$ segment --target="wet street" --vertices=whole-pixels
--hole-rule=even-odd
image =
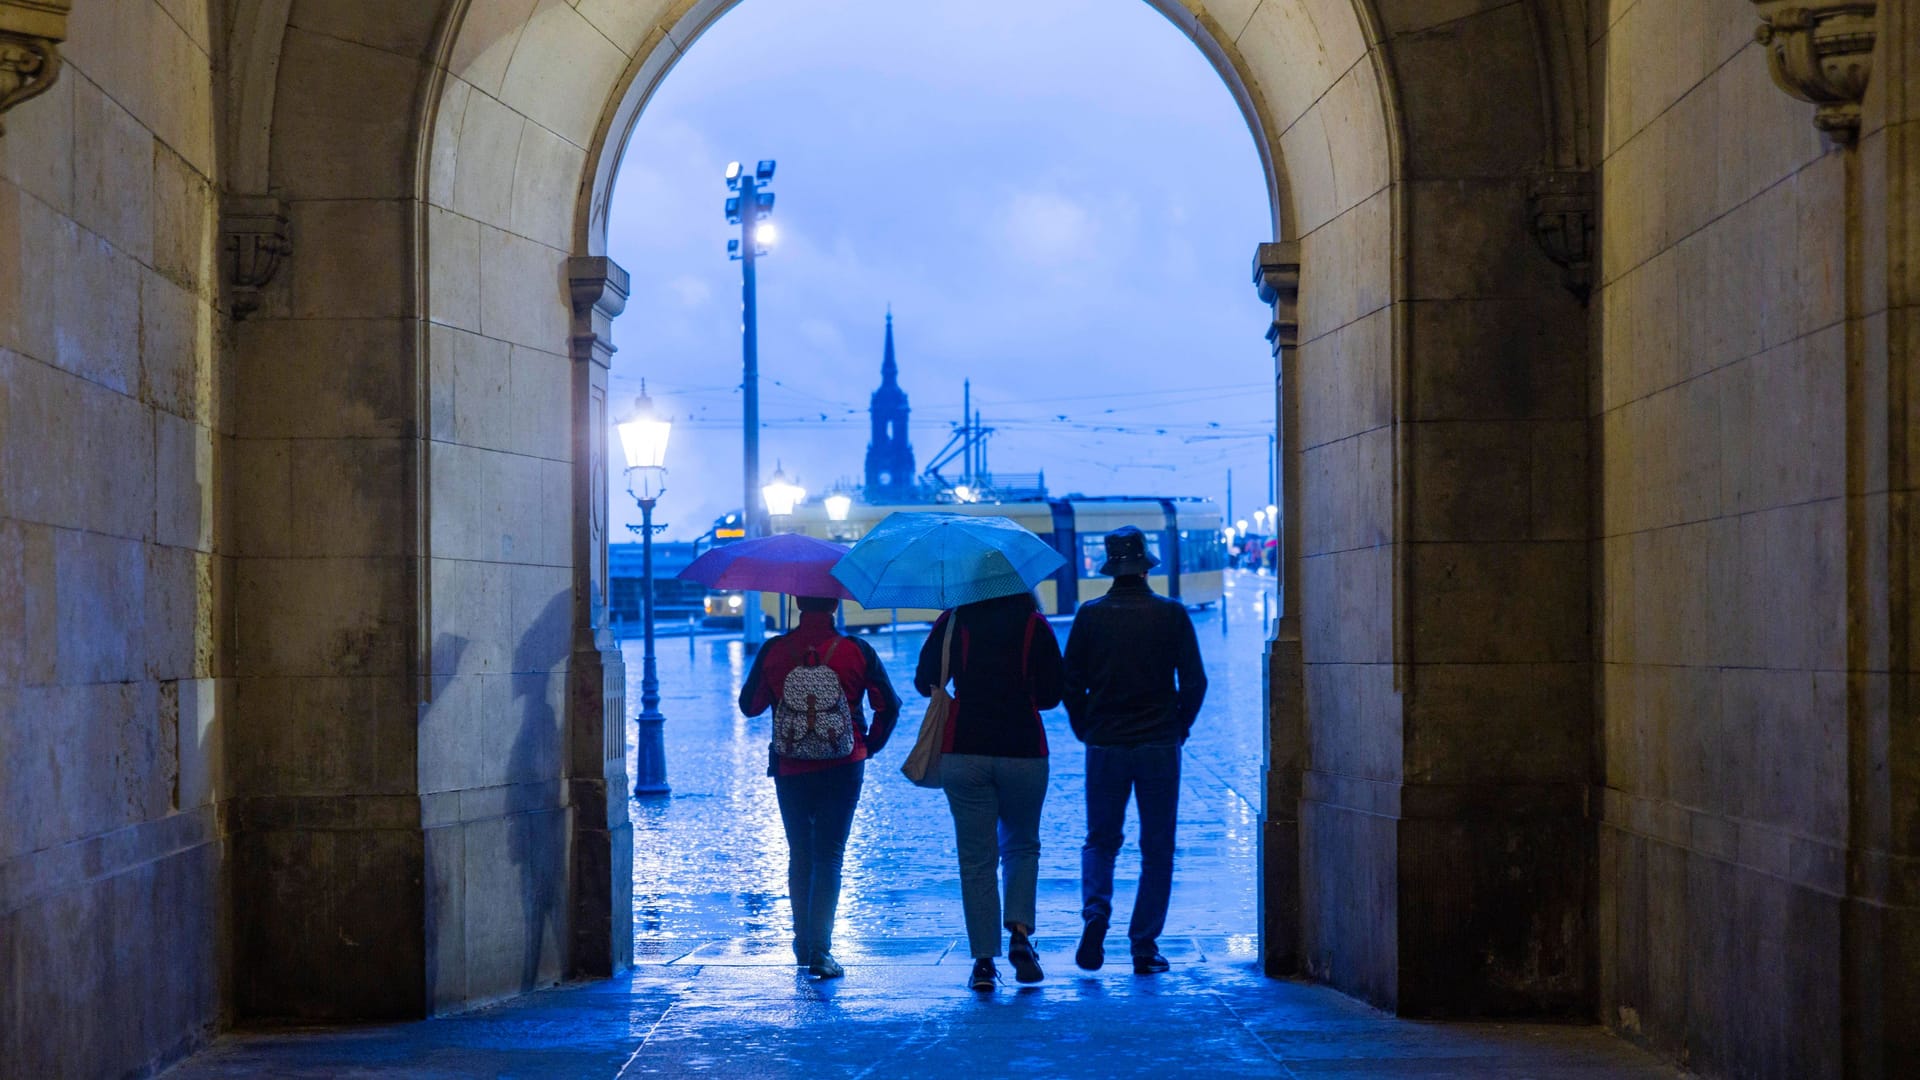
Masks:
[[[736,635],[663,638],[658,644],[672,796],[635,802],[637,966],[616,979],[556,988],[464,1014],[415,1023],[231,1034],[167,1075],[178,1080],[234,1080],[245,1077],[565,1078],[710,1077],[870,1078],[923,1077],[1220,1078],[1224,1077],[1590,1080],[1676,1080],[1681,1074],[1590,1025],[1442,1024],[1399,1020],[1318,985],[1264,978],[1256,969],[1254,877],[1261,718],[1262,578],[1236,577],[1222,609],[1195,614],[1212,686],[1186,753],[1175,891],[1163,950],[1175,967],[1166,975],[1136,978],[1125,963],[1123,929],[1108,937],[1123,959],[1092,975],[1072,967],[1077,926],[1083,752],[1059,712],[1048,717],[1052,773],[1044,824],[1037,941],[1048,980],[984,995],[967,992],[953,834],[942,794],[913,787],[897,772],[922,711],[912,695],[895,741],[870,769],[853,832],[834,952],[848,967],[844,980],[813,981],[791,963],[782,831],[766,766],[767,718],[743,719],[734,706],[745,663]],[[925,629],[874,638],[883,660],[904,687]],[[1131,841],[1119,861],[1115,923],[1129,913],[1138,857]],[[629,711],[638,712],[639,643],[628,644]]]
[[[735,705],[749,662],[736,634],[665,638],[656,642],[671,796],[634,800],[636,961],[640,963],[791,963],[785,844],[771,780],[765,775],[770,715],[747,720]],[[1230,573],[1225,604],[1193,613],[1210,681],[1209,697],[1185,752],[1175,887],[1163,950],[1169,958],[1253,960],[1255,954],[1255,874],[1261,752],[1263,596],[1271,604],[1273,579]],[[943,794],[911,785],[899,772],[925,705],[909,684],[927,628],[912,625],[869,638],[906,701],[897,735],[869,767],[848,850],[834,952],[846,963],[885,958],[893,962],[934,962],[962,936],[954,833]],[[1043,818],[1037,944],[1060,961],[1079,931],[1079,852],[1084,833],[1084,753],[1061,709],[1045,715],[1051,752],[1049,793]],[[1116,925],[1124,928],[1139,862],[1131,809],[1127,841],[1116,871]],[[637,639],[626,642],[629,712],[638,712],[642,646]],[[1064,642],[1069,622],[1058,619],[1055,629]]]

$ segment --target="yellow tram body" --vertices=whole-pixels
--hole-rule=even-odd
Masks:
[[[798,533],[851,545],[893,512],[940,512],[1008,517],[1060,550],[1068,562],[1060,572],[1040,583],[1034,593],[1045,615],[1068,616],[1080,605],[1105,593],[1111,581],[1097,571],[1104,559],[1103,535],[1128,524],[1145,532],[1150,551],[1162,561],[1149,578],[1155,591],[1178,598],[1192,608],[1218,603],[1223,595],[1226,552],[1219,507],[1207,500],[1159,498],[1069,498],[996,503],[853,505],[844,521],[833,521],[821,503],[802,505],[775,523],[776,531]],[[940,612],[922,609],[869,609],[851,601],[842,604],[847,627],[868,630],[895,622],[931,622]],[[779,624],[781,596],[762,594],[764,616]],[[738,610],[724,594],[709,597],[708,610],[716,615]],[[798,617],[789,597],[788,624]]]

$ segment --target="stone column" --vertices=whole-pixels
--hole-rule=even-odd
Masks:
[[[574,629],[569,678],[567,768],[568,799],[572,812],[570,976],[609,976],[629,966],[632,953],[632,842],[625,763],[624,665],[607,623],[608,541],[608,375],[612,356],[611,327],[628,298],[629,275],[609,258],[596,256],[571,258],[568,268],[572,302],[573,507]]]
[[[1262,301],[1271,305],[1274,317],[1266,335],[1275,357],[1282,517],[1280,559],[1280,617],[1264,653],[1268,723],[1265,750],[1260,848],[1259,928],[1263,969],[1270,975],[1291,975],[1299,970],[1300,882],[1299,800],[1305,760],[1303,655],[1300,632],[1300,469],[1296,347],[1298,335],[1299,245],[1293,242],[1262,243],[1256,253],[1253,277]]]

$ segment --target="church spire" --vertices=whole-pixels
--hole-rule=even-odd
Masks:
[[[866,459],[866,497],[870,503],[880,504],[912,501],[916,490],[914,455],[908,433],[910,409],[907,394],[899,387],[891,307],[887,310],[881,386],[872,394],[870,409],[872,432]]]
[[[889,302],[886,314],[885,342],[882,368],[883,386],[891,386],[896,384],[898,371],[896,362],[893,332],[893,318]]]

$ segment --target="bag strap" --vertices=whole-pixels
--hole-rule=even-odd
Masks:
[[[954,631],[954,626],[957,621],[957,614],[949,613],[942,646],[941,675],[939,686],[943,690],[950,677],[950,666],[952,642]]]
[[[831,658],[835,651],[844,639],[843,637],[836,636],[828,646],[826,652],[821,655],[819,662],[822,665],[830,665]]]

